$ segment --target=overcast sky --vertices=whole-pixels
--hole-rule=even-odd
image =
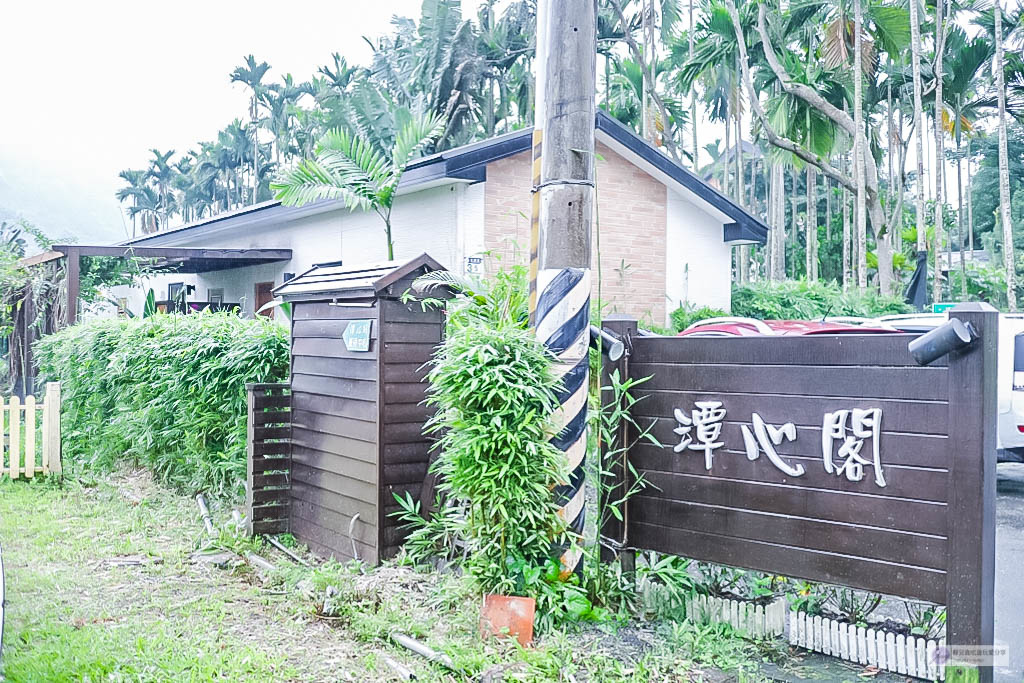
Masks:
[[[245,3],[185,0],[170,3],[110,0],[93,3],[34,1],[5,3],[0,48],[0,218],[23,216],[56,237],[74,235],[82,242],[109,242],[125,238],[124,222],[113,192],[121,185],[116,173],[125,168],[145,168],[151,147],[184,151],[200,140],[208,140],[235,117],[246,117],[247,99],[244,86],[229,82],[229,74],[250,53],[272,65],[272,79],[289,72],[304,81],[336,51],[357,63],[367,62],[371,52],[361,36],[387,33],[392,15],[419,17],[420,0],[335,0],[331,2],[249,0]]]

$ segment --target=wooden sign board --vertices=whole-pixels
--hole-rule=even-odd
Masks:
[[[630,449],[628,460],[648,485],[628,502],[624,523],[612,519],[602,534],[632,547],[948,605],[947,638],[950,644],[991,644],[994,570],[995,380],[998,314],[988,306],[963,304],[949,314],[973,325],[981,337],[968,348],[954,352],[925,368],[915,364],[906,347],[912,335],[897,334],[722,338],[636,336],[634,321],[608,321],[605,327],[630,339],[630,355],[615,367],[632,378],[651,378],[636,389],[633,416],[644,428],[650,424],[662,447],[643,441]]]

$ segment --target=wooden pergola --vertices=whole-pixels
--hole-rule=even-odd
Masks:
[[[24,259],[19,263],[25,268],[61,259],[67,259],[67,325],[73,325],[77,320],[77,312],[80,289],[81,257],[103,257],[152,259],[151,270],[185,273],[203,273],[290,260],[293,252],[289,249],[235,249],[213,248],[143,247],[129,246],[58,244],[52,246],[51,250]]]

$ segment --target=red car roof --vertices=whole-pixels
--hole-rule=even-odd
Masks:
[[[799,336],[823,334],[859,334],[898,333],[898,330],[881,327],[862,326],[836,322],[789,320],[771,320],[752,322],[730,320],[717,323],[709,323],[680,332],[677,336],[768,336],[766,332],[758,323],[767,327],[774,336]]]

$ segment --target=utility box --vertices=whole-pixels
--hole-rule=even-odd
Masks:
[[[372,565],[395,555],[405,539],[400,523],[390,515],[398,509],[395,494],[419,499],[427,472],[431,442],[422,432],[432,410],[425,405],[427,364],[444,336],[444,311],[424,308],[417,302],[402,303],[401,298],[416,277],[443,267],[426,253],[405,263],[392,261],[365,265],[319,264],[273,290],[292,308],[290,402],[290,472],[287,508],[288,530],[317,553],[343,560],[357,558]]]

